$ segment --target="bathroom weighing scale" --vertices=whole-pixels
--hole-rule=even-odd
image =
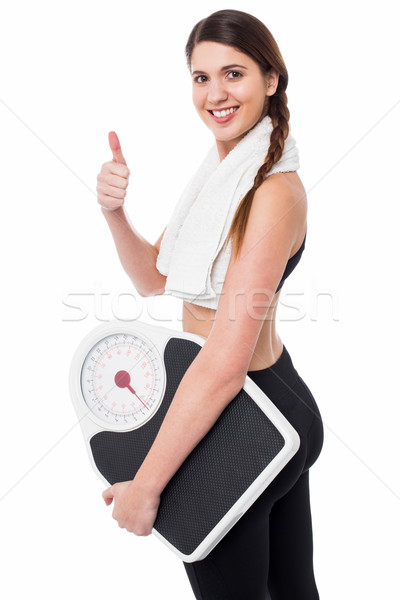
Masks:
[[[69,380],[70,394],[77,414],[93,469],[107,487],[121,481],[132,480],[150,449],[182,378],[206,340],[203,336],[171,329],[139,321],[127,322],[113,320],[96,327],[85,336],[75,351],[70,367]],[[263,391],[247,376],[243,387],[223,411],[211,429],[199,442],[162,491],[159,508],[152,532],[183,561],[192,562],[204,559],[266,488],[297,451],[300,445],[299,434]]]

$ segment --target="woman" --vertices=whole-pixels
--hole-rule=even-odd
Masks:
[[[275,316],[283,281],[299,261],[304,245],[307,228],[307,206],[306,193],[296,170],[274,169],[280,163],[289,134],[289,113],[286,93],[288,74],[276,42],[264,24],[244,11],[221,10],[196,24],[187,40],[186,53],[192,80],[194,105],[199,115],[214,136],[220,164],[228,163],[256,132],[271,123],[267,152],[255,167],[255,176],[229,224],[228,240],[232,243],[232,252],[216,298],[206,298],[169,287],[173,294],[183,299],[183,329],[206,337],[206,342],[183,377],[155,441],[133,481],[118,483],[102,492],[106,505],[114,501],[113,516],[120,526],[140,536],[151,533],[163,489],[185,459],[213,425],[221,413],[243,386],[246,375],[252,378],[298,431],[301,441],[299,450],[255,502],[205,559],[184,565],[195,596],[199,599],[312,600],[319,598],[313,571],[313,547],[309,489],[309,469],[319,456],[323,443],[323,425],[318,407],[310,391],[295,369],[289,354],[275,328]],[[166,275],[160,265],[166,264],[166,249],[161,253],[166,228],[154,245],[146,241],[130,224],[123,208],[129,174],[116,134],[111,131],[109,138],[114,160],[104,164],[98,178],[98,200],[112,232],[122,264],[142,297],[164,293],[173,267],[169,256],[170,274]],[[215,215],[208,214],[210,229]]]

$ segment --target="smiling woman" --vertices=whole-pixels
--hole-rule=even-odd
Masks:
[[[198,42],[193,48],[190,62],[192,71],[193,87],[192,96],[195,107],[200,117],[210,129],[215,137],[221,161],[258,121],[265,107],[267,98],[275,93],[278,82],[278,73],[272,69],[264,74],[254,60],[245,54],[228,45],[207,40]],[[219,125],[228,123],[229,127],[221,128]]]
[[[276,331],[275,317],[282,286],[299,261],[304,250],[307,227],[307,198],[297,171],[299,167],[298,150],[289,125],[290,114],[287,104],[288,73],[277,44],[268,28],[254,16],[238,10],[220,10],[196,23],[186,43],[187,66],[190,72],[194,107],[214,138],[212,147],[184,190],[166,227],[154,246],[143,239],[129,223],[122,207],[130,175],[115,133],[109,135],[114,160],[105,164],[99,177],[99,201],[112,232],[122,264],[141,295],[170,294],[183,300],[183,330],[205,336],[206,341],[183,377],[150,450],[132,482],[107,489],[104,498],[115,503],[114,511],[119,524],[140,535],[150,534],[161,493],[179,467],[242,388],[247,375],[253,379],[299,433],[301,448],[204,560],[183,564],[197,600],[264,600],[268,598],[287,600],[319,599],[313,568],[313,542],[309,487],[309,470],[321,452],[324,434],[321,413],[311,392],[296,370],[287,349]]]

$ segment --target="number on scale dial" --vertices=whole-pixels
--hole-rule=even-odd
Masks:
[[[96,343],[87,354],[82,367],[81,376],[81,385],[83,397],[93,416],[102,421],[108,423],[115,429],[125,430],[139,427],[152,417],[159,407],[162,397],[164,376],[160,358],[158,352],[142,339],[132,334],[118,333],[107,336]]]

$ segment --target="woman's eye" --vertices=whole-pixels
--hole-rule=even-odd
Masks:
[[[194,79],[194,82],[198,83],[202,83],[202,81],[198,81],[198,79],[203,77],[206,78],[206,76],[204,75],[198,75],[200,76],[196,76]]]
[[[239,75],[239,77],[234,77],[234,79],[239,78],[242,74],[240,72],[236,71],[230,71],[229,74],[233,73]]]

